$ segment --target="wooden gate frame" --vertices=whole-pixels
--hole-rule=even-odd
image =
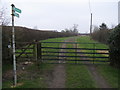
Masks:
[[[24,58],[31,58],[37,60],[41,59],[41,43],[39,42],[16,42],[19,44],[20,43],[21,44],[25,44],[27,47],[17,47],[16,50],[20,50],[22,51],[20,52],[19,52],[15,51],[17,52],[15,53],[20,55],[16,56],[17,59]],[[31,50],[30,49],[34,51],[32,52],[26,52],[27,50]],[[29,57],[30,54],[33,54],[33,57]],[[22,57],[22,56],[24,54],[28,57]],[[33,45],[33,48],[29,47],[32,45]],[[27,46],[27,45],[28,45],[29,46]]]

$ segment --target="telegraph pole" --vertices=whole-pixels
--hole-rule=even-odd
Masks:
[[[15,8],[14,4],[10,5],[12,6],[12,42],[13,56],[13,65],[14,79],[14,85],[15,87],[17,83],[17,79],[16,68],[16,63],[15,50],[15,35],[14,22],[14,6]]]
[[[90,36],[92,33],[92,12],[91,14],[90,25]]]

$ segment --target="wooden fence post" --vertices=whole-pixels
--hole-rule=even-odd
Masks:
[[[40,59],[41,61],[41,43],[37,43],[37,59]]]
[[[35,41],[34,46],[34,50],[33,51],[35,60],[37,60],[37,43]]]

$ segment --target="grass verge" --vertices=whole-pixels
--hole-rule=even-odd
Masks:
[[[100,75],[102,75],[111,86],[113,88],[118,88],[118,71],[120,71],[116,68],[111,67],[109,64],[104,64],[106,65],[98,65],[97,67],[97,71],[98,71]],[[79,42],[86,43],[96,43],[96,41],[92,40],[91,40],[89,36],[82,36],[78,38],[77,41]],[[104,44],[97,44],[96,47],[97,48],[105,49],[109,47],[108,46]],[[87,45],[82,45],[79,47],[90,47],[88,48],[93,47],[89,44],[89,45],[85,44]]]
[[[97,68],[98,72],[105,78],[112,88],[118,88],[118,78],[119,80],[118,75],[118,71],[120,71],[116,68],[114,68],[109,65],[98,65]]]

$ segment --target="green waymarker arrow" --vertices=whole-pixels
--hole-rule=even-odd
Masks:
[[[14,7],[14,11],[18,12],[19,13],[23,12],[19,9]]]
[[[19,14],[18,14],[14,12],[14,16],[15,16],[19,18]]]

